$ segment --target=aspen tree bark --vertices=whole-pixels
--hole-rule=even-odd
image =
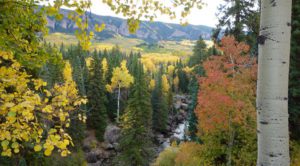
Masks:
[[[257,99],[257,117],[258,155],[257,166],[290,166],[289,147],[288,114],[288,86],[289,66],[291,26],[291,14],[292,0],[262,0],[261,9],[260,35],[258,38],[259,47],[258,68]]]
[[[120,105],[120,84],[118,84],[118,95],[117,108],[117,117],[116,122],[119,123],[119,119]]]

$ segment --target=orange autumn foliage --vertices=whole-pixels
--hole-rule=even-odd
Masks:
[[[202,64],[207,76],[199,78],[200,89],[198,93],[198,105],[195,111],[196,111],[199,123],[200,135],[218,131],[228,131],[230,126],[234,125],[243,126],[252,130],[256,129],[254,128],[256,115],[255,108],[255,93],[257,69],[256,58],[251,57],[248,53],[250,47],[244,43],[239,43],[232,37],[224,37],[221,41],[219,48],[224,54],[221,56],[212,56]]]

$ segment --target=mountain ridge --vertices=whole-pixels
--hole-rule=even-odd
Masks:
[[[200,35],[205,39],[209,40],[211,36],[212,30],[213,28],[208,26],[202,25],[189,25],[183,26],[179,24],[159,22],[141,21],[140,27],[134,35],[129,33],[126,19],[110,16],[105,16],[97,15],[92,13],[88,13],[89,27],[91,29],[93,29],[96,23],[100,24],[104,23],[107,27],[101,32],[94,33],[99,40],[103,39],[112,38],[119,35],[124,37],[141,39],[149,42],[153,42],[163,40],[176,40],[174,41],[183,40],[197,40]],[[60,14],[61,12],[64,16],[63,20],[58,21],[53,18],[49,17],[47,19],[50,32],[74,33],[77,28],[74,22],[73,22],[67,18],[67,14],[71,11],[66,9],[61,9]]]

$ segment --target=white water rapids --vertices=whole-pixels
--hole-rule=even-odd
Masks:
[[[183,121],[183,122],[179,124],[175,130],[175,131],[172,136],[168,138],[160,145],[160,149],[163,150],[168,147],[170,146],[170,139],[171,137],[175,137],[179,139],[179,140],[183,140],[184,138],[185,132],[188,125],[188,122],[187,121]]]

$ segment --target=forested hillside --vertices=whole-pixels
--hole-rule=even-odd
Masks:
[[[135,38],[144,40],[148,42],[156,42],[162,40],[197,40],[200,35],[205,39],[210,39],[211,37],[212,28],[207,26],[201,25],[189,25],[183,26],[178,24],[174,24],[159,22],[140,21],[140,26],[136,33],[133,34],[129,32],[126,20],[120,18],[107,16],[101,16],[88,12],[87,11],[86,16],[88,19],[89,29],[94,29],[95,24],[105,24],[105,29],[100,32],[95,34],[97,38],[103,40],[108,38],[112,38],[120,35],[124,37]],[[60,11],[64,16],[64,18],[60,20],[57,20],[53,17],[47,17],[47,23],[48,21],[47,27],[49,27],[50,32],[58,32],[69,33],[73,34],[78,28],[75,22],[74,22],[67,17],[70,12],[70,10],[61,9]]]
[[[40,0],[14,0],[0,2],[0,166],[201,166],[252,166],[259,165],[264,166],[283,165],[300,166],[299,97],[299,30],[300,4],[299,0],[274,1],[226,0],[218,8],[218,24],[214,30],[208,27],[189,25],[185,27],[175,24],[140,21],[142,19],[154,20],[163,15],[173,18],[179,17],[182,22],[194,10],[206,7],[201,0],[159,1],[136,1],[104,0],[103,4],[108,5],[115,13],[122,13],[127,20],[106,16],[97,16],[89,12],[92,5],[91,1],[81,1],[55,0],[48,4]],[[176,7],[182,11],[173,12]],[[61,9],[67,7],[73,10]]]

